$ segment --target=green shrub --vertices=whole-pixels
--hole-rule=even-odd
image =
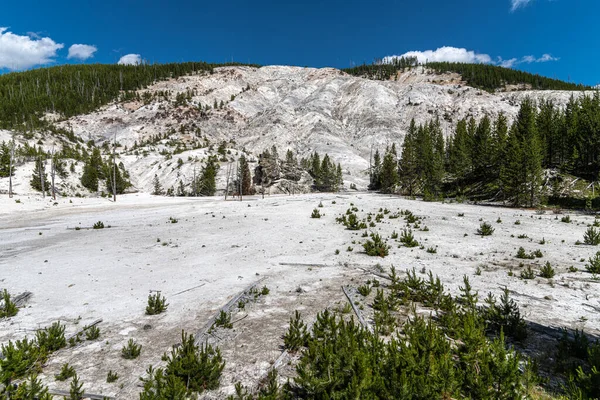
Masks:
[[[419,246],[419,244],[417,240],[415,240],[413,233],[411,229],[403,229],[402,234],[401,232],[400,242],[404,244],[405,246],[410,248]]]
[[[206,390],[213,390],[219,387],[220,379],[225,363],[222,359],[220,350],[209,345],[202,345],[200,348],[195,344],[193,335],[187,335],[182,331],[182,342],[180,346],[172,349],[171,354],[163,356],[163,360],[167,363],[165,370],[167,380],[171,377],[176,378],[183,382],[183,388],[187,387],[189,392],[203,393]]]
[[[36,332],[36,337],[37,343],[39,347],[44,349],[49,352],[53,352],[58,350],[66,346],[66,339],[64,334],[65,330],[65,326],[60,324],[60,322],[54,322],[52,325]]]
[[[351,212],[348,216],[347,220],[345,220],[344,224],[348,230],[357,230],[366,229],[367,227],[366,223],[362,221],[359,220],[356,214],[352,213]]]
[[[568,215],[561,217],[561,222],[566,223],[570,223],[571,221],[571,219],[569,215]]]
[[[534,279],[535,277],[535,273],[531,267],[531,265],[528,265],[526,269],[521,271],[520,275],[521,279],[525,279],[527,280]]]
[[[32,372],[25,381],[21,382],[16,389],[16,393],[12,394],[14,386],[13,387],[9,386],[5,393],[0,393],[0,396],[4,395],[6,399],[23,400],[33,399],[40,400],[52,400],[53,398],[49,393],[47,387],[42,384],[41,380],[38,379],[36,374]]]
[[[107,380],[106,378],[107,383],[112,383],[118,380],[119,377],[117,373],[116,373],[111,370],[110,369],[107,375]]]
[[[213,326],[218,327],[222,327],[227,329],[231,329],[233,328],[233,324],[231,322],[231,314],[222,310],[221,310],[218,317],[216,319]]]
[[[96,326],[92,326],[85,330],[86,340],[88,340],[89,341],[98,339],[100,336],[100,329]]]
[[[166,298],[159,293],[149,295],[147,303],[146,312],[147,315],[154,315],[159,314],[166,311],[168,307],[168,303],[166,303]]]
[[[428,247],[426,251],[431,254],[436,254],[437,252],[437,248],[433,247]]]
[[[372,288],[369,284],[365,284],[358,287],[358,289],[357,289],[360,294],[365,297],[369,296],[372,290]]]
[[[490,236],[493,234],[495,230],[490,223],[486,222],[485,222],[483,223],[482,223],[477,231],[477,234],[483,237],[484,236]]]
[[[316,209],[313,209],[311,216],[311,218],[315,218],[316,219],[321,218],[321,215],[318,209],[314,208]]]
[[[70,396],[65,399],[72,400],[78,400],[83,399],[83,393],[84,395],[83,387],[83,383],[79,383],[79,377],[75,373],[71,382],[70,386],[69,395]]]
[[[389,247],[383,240],[379,234],[373,233],[371,235],[371,239],[367,240],[363,245],[365,252],[370,256],[375,256],[384,257],[389,254]]]
[[[267,286],[263,286],[260,292],[260,295],[265,296],[269,294],[270,292],[269,288]]]
[[[93,226],[93,229],[104,229],[105,227],[103,222],[101,221],[96,222]]]
[[[489,330],[497,334],[501,332],[519,341],[526,339],[528,335],[526,324],[522,317],[518,306],[514,300],[509,297],[509,290],[505,288],[500,298],[500,304],[498,304],[494,295],[489,293],[485,301],[486,305],[482,311],[483,317],[487,324]]]
[[[122,348],[121,352],[121,356],[126,359],[134,359],[138,357],[140,355],[142,346],[137,344],[133,339],[129,339],[128,343]]]
[[[524,248],[522,247],[520,247],[516,255],[516,258],[523,259],[533,259],[536,257],[532,254],[527,254]]]
[[[540,276],[544,278],[550,279],[554,277],[555,275],[555,271],[553,267],[551,266],[550,262],[546,262],[546,264],[541,268],[540,272]]]
[[[5,288],[2,293],[2,303],[0,307],[0,318],[9,318],[17,315],[18,311],[17,305],[13,302],[12,303],[11,296]]]
[[[587,230],[584,235],[584,243],[587,245],[591,245],[595,246],[599,244],[600,244],[600,230],[599,230],[592,226],[590,226]]]
[[[586,270],[591,273],[596,274],[600,274],[600,252],[597,252],[594,256],[589,258],[588,262],[585,266]]]
[[[308,343],[309,336],[306,324],[305,324],[301,318],[301,314],[296,310],[293,318],[290,318],[290,325],[287,332],[283,335],[284,343],[284,348],[292,352],[296,352],[301,348],[306,346]]]
[[[76,372],[73,366],[72,366],[67,363],[63,364],[59,373],[59,374],[55,375],[55,379],[59,381],[64,381],[75,376],[76,376]]]
[[[41,371],[41,366],[45,361],[47,357],[47,350],[39,347],[34,340],[25,339],[14,341],[9,341],[8,344],[2,344],[0,348],[2,354],[4,358],[0,358],[0,383],[8,382],[22,377],[27,373],[33,373]]]

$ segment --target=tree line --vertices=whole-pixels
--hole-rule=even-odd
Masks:
[[[370,177],[370,189],[388,193],[399,191],[410,196],[422,195],[427,199],[436,199],[449,194],[462,196],[468,192],[490,199],[508,200],[514,205],[534,206],[542,201],[542,186],[552,184],[544,176],[544,169],[555,169],[560,172],[595,181],[600,175],[600,96],[597,92],[592,96],[572,97],[564,110],[549,101],[535,102],[528,98],[523,101],[514,122],[509,125],[507,117],[501,113],[493,120],[487,115],[477,122],[473,117],[459,121],[452,136],[445,140],[439,120],[434,120],[418,126],[412,120],[398,156],[395,145],[385,149],[382,156],[377,150],[373,158]]]
[[[493,90],[504,87],[505,85],[524,84],[531,85],[531,89],[544,90],[581,90],[590,89],[589,86],[567,82],[542,76],[538,74],[533,74],[518,70],[487,64],[475,64],[443,62],[428,62],[425,66],[439,73],[450,72],[459,73],[469,86],[489,90]]]
[[[469,86],[491,91],[510,85],[526,84],[537,90],[590,90],[589,86],[567,82],[542,76],[538,74],[533,74],[523,71],[487,64],[480,64],[445,62],[429,62],[420,64],[416,57],[394,58],[389,62],[378,60],[371,64],[366,64],[342,70],[351,75],[380,80],[388,80],[395,76],[398,71],[403,71],[421,65],[438,73],[454,72],[460,74]]]
[[[45,113],[52,112],[67,118],[76,115],[92,111],[122,96],[133,97],[135,91],[146,87],[154,82],[197,73],[212,73],[214,68],[222,66],[243,65],[238,63],[217,64],[202,62],[187,62],[182,63],[126,65],[93,64],[89,65],[65,65],[0,75],[0,128],[27,131],[48,127],[49,123],[43,118]]]

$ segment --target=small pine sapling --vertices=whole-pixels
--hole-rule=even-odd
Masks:
[[[149,295],[146,310],[146,315],[156,315],[166,311],[168,307],[169,303],[166,303],[166,298],[159,293]]]
[[[121,351],[121,356],[126,359],[133,359],[137,358],[140,354],[141,352],[142,346],[137,344],[133,339],[129,339],[127,345],[123,346],[122,350]]]

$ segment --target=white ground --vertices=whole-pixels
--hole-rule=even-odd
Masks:
[[[180,341],[181,329],[194,333],[230,298],[261,277],[272,292],[234,317],[233,321],[246,315],[220,343],[227,365],[221,391],[229,394],[238,379],[248,385],[260,377],[280,354],[281,336],[294,309],[301,309],[308,320],[323,308],[345,301],[339,285],[357,285],[373,277],[367,273],[379,262],[386,270],[393,264],[400,272],[410,268],[433,270],[451,292],[456,292],[465,273],[482,299],[490,290],[497,295],[506,284],[527,319],[545,326],[579,328],[598,336],[600,324],[600,282],[584,271],[585,260],[600,248],[574,245],[594,217],[572,214],[573,223],[562,223],[553,213],[538,215],[535,211],[466,205],[431,203],[370,194],[320,194],[258,198],[224,202],[221,198],[164,198],[141,194],[121,196],[115,204],[104,199],[59,199],[56,204],[38,197],[0,198],[0,287],[15,295],[30,290],[34,296],[15,318],[0,320],[0,343],[21,338],[58,320],[67,325],[68,334],[101,317],[101,339],[62,350],[52,355],[44,371],[43,380],[53,388],[68,388],[68,382],[56,382],[53,376],[64,362],[74,365],[87,391],[135,399],[139,380],[148,365],[159,363],[161,354]],[[427,247],[438,247],[435,255],[420,249],[399,248],[392,239],[390,255],[384,259],[366,256],[362,251],[360,232],[347,231],[334,220],[352,204],[359,208],[361,216],[385,207],[393,212],[405,208],[427,218],[420,225],[429,227],[429,232],[415,231],[416,238]],[[534,262],[539,266],[549,260],[558,272],[551,285],[547,279],[519,280],[519,261],[514,256],[520,245],[528,251],[541,249],[545,257]],[[144,315],[147,295],[159,289],[170,303],[167,313],[152,317]],[[143,346],[141,358],[132,362],[120,359],[120,348],[132,337]],[[403,219],[386,219],[374,229],[388,238],[393,230],[399,233],[405,224]],[[482,238],[475,234],[481,220],[490,222],[497,229],[491,237]],[[117,383],[106,384],[106,373],[111,369],[121,376]],[[112,227],[105,230],[71,229],[91,227],[98,220]],[[310,213],[322,201],[322,219],[310,219]],[[576,266],[581,272],[567,273],[568,266]],[[478,265],[483,271],[479,277],[474,274]],[[169,217],[177,218],[179,223],[169,223]],[[517,239],[524,232],[531,239]],[[507,275],[512,266],[516,276]],[[537,244],[544,237],[547,244]]]

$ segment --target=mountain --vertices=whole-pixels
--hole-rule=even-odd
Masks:
[[[221,147],[221,158],[234,160],[243,153],[249,156],[252,166],[262,151],[276,146],[281,157],[289,148],[300,158],[309,156],[312,152],[327,153],[334,162],[342,164],[346,186],[353,182],[359,189],[367,186],[370,154],[376,149],[382,150],[393,143],[400,145],[412,119],[421,124],[439,117],[445,135],[451,135],[458,120],[470,116],[480,119],[485,114],[495,117],[500,111],[513,121],[522,99],[529,97],[537,101],[548,99],[563,108],[571,96],[583,96],[584,91],[526,90],[516,85],[501,91],[490,92],[468,86],[460,74],[452,71],[443,72],[420,66],[395,74],[388,80],[372,80],[330,68],[319,69],[284,66],[226,66],[200,70],[156,82],[146,87],[122,93],[120,101],[113,101],[90,112],[64,119],[47,112],[43,118],[53,122],[58,130],[95,146],[103,146],[107,156],[111,141],[117,139],[119,160],[130,173],[134,189],[150,193],[155,173],[165,188],[188,182],[201,167],[201,161]],[[54,146],[61,146],[58,136],[37,131],[29,140],[18,135],[20,143],[27,141],[32,146],[40,142],[48,152]],[[65,192],[86,194],[75,179],[70,179],[62,186]],[[226,180],[227,163],[222,162],[218,177],[218,189],[222,189]],[[33,167],[31,160],[22,170],[26,178]],[[11,130],[0,133],[0,141],[9,139]],[[22,178],[17,190],[30,191]],[[76,176],[83,169],[80,161],[74,168]],[[7,189],[6,179],[1,179],[0,190]]]

